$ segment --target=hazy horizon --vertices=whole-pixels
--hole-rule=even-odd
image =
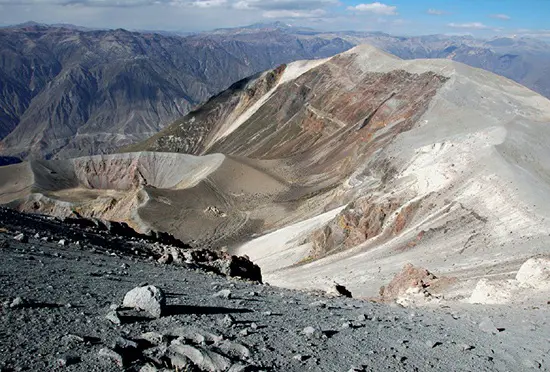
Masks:
[[[199,32],[222,28],[229,28],[252,24],[279,21],[324,31],[377,31],[403,36],[440,34],[465,34],[477,37],[511,36],[515,35],[546,39],[550,37],[550,31],[547,27],[547,16],[550,12],[550,3],[535,0],[515,1],[494,1],[406,0],[360,3],[355,0],[149,0],[0,0],[0,25],[5,26],[23,23],[29,20],[47,24],[72,24],[88,28],[142,30],[182,32]]]

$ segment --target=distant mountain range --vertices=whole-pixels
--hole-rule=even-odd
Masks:
[[[512,79],[550,98],[550,46],[543,41],[523,38],[501,38],[489,40],[478,40],[471,37],[443,36],[398,37],[378,32],[322,32],[281,23],[261,24],[184,36],[171,32],[108,30],[91,30],[72,25],[45,25],[30,22],[0,30],[0,156],[59,158],[87,154],[112,152],[121,147],[146,139],[238,80],[291,61],[329,57],[362,43],[371,44],[405,59],[418,58],[442,58],[451,59],[488,70]]]
[[[25,157],[31,154],[47,158],[109,152],[121,146],[147,138],[237,80],[290,61],[330,56],[350,48],[352,44],[339,38],[314,37],[306,40],[278,30],[262,31],[257,35],[229,38],[224,35],[203,35],[187,37],[165,36],[158,34],[130,32],[123,30],[80,31],[74,29],[32,25],[0,30],[0,133],[2,154]]]

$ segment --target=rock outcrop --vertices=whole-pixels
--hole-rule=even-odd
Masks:
[[[124,297],[122,304],[122,307],[133,308],[147,313],[154,318],[159,318],[165,310],[166,302],[166,298],[164,293],[161,289],[154,286],[148,285],[149,286],[137,287],[128,292]]]

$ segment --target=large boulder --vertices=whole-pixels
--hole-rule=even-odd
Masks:
[[[420,267],[416,267],[408,262],[403,268],[392,280],[389,284],[380,288],[380,295],[383,301],[394,301],[401,296],[405,295],[412,288],[416,288],[423,291],[430,287],[437,279],[437,277],[426,269]]]
[[[126,293],[123,302],[123,307],[132,308],[146,312],[155,318],[159,318],[162,314],[166,305],[166,298],[164,292],[159,288],[154,286],[148,285],[149,286],[137,287]]]
[[[346,287],[335,282],[330,286],[329,286],[326,292],[329,296],[340,297],[345,297],[352,298],[352,294]]]
[[[255,264],[246,256],[237,256],[224,254],[221,258],[213,263],[214,267],[218,268],[220,273],[231,277],[238,277],[262,283],[261,268]]]
[[[536,257],[528,260],[522,265],[516,275],[516,280],[521,284],[540,289],[550,287],[550,257]]]
[[[513,280],[495,280],[491,281],[486,278],[482,278],[478,282],[469,299],[469,303],[486,304],[504,304],[510,302],[515,297],[515,293],[517,289],[517,283]]]
[[[198,367],[201,371],[218,372],[227,371],[231,366],[231,360],[225,356],[212,350],[199,346],[193,346],[183,343],[179,340],[174,340],[169,347],[170,354],[175,356],[180,355],[191,361],[194,366]]]
[[[206,249],[180,249],[175,247],[171,247],[169,253],[173,258],[173,262],[177,264],[190,263],[198,265],[208,270],[224,275],[232,277],[238,277],[249,280],[258,282],[262,282],[261,268],[255,264],[246,256],[239,256],[231,255],[225,252],[217,251]]]

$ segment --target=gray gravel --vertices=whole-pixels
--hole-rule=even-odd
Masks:
[[[8,242],[0,247],[0,370],[135,371],[154,371],[159,365],[191,371],[212,370],[217,366],[223,370],[312,371],[501,371],[550,370],[550,330],[547,319],[548,308],[480,307],[458,305],[452,308],[410,309],[377,304],[349,298],[331,298],[228,278],[196,269],[163,264],[136,256],[106,254],[102,249],[82,240],[78,245],[68,240],[65,246],[31,237],[24,243],[13,238],[20,232],[8,230],[0,233],[0,242]],[[119,307],[126,293],[137,286],[154,285],[166,293],[166,303],[161,317],[156,319],[146,313]]]

